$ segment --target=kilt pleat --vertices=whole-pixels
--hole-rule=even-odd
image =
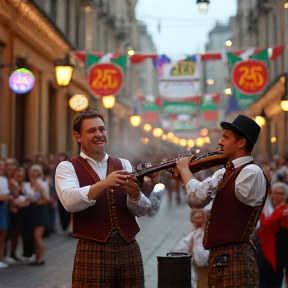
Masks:
[[[235,243],[229,244],[221,245],[211,248],[209,258],[209,266],[210,268],[208,276],[209,280],[209,288],[259,288],[259,273],[257,264],[255,251],[249,243]],[[227,267],[218,267],[212,265],[216,262],[215,258],[222,254],[229,254],[229,259]]]
[[[79,239],[75,255],[72,279],[72,288],[144,288],[144,275],[142,258],[139,246],[135,239],[127,243],[122,236],[117,233],[110,237],[106,243],[99,242],[88,239]]]

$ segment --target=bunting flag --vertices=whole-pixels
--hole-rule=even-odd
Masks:
[[[225,115],[225,119],[230,113],[234,112],[239,111],[241,110],[239,106],[238,107],[238,103],[236,97],[233,95],[232,94],[229,98],[228,105]]]
[[[145,122],[148,123],[152,124],[159,121],[159,106],[155,103],[144,103],[143,105],[143,109],[144,111],[143,116],[142,116]]]
[[[218,119],[218,105],[220,98],[220,94],[214,94],[216,95],[210,94],[209,94],[202,97],[200,106],[199,111],[199,113],[204,121],[217,121]]]
[[[237,100],[238,105],[241,110],[245,110],[250,106],[257,100],[259,99],[261,92],[263,92],[268,82],[269,77],[268,72],[268,50],[264,48],[260,53],[251,55],[248,60],[244,60],[232,53],[227,53],[229,64],[230,73],[233,86],[233,93]]]
[[[86,56],[85,60],[86,72],[87,73],[90,68],[93,64],[98,64],[100,60],[101,57],[98,56],[93,54],[87,53]]]
[[[269,56],[269,60],[273,61],[277,60],[278,57],[283,54],[284,45],[279,45],[277,46],[263,47],[253,48],[239,49],[231,51],[230,52],[237,56],[239,56],[247,51],[253,51],[252,54],[256,55],[264,49],[268,49]],[[140,64],[148,59],[152,60],[155,67],[157,67],[164,61],[171,61],[170,58],[164,55],[159,55],[150,53],[146,54],[136,52],[133,56],[129,56],[131,64]],[[225,60],[226,60],[226,50],[219,51],[207,51],[204,53],[199,55],[201,61]],[[85,63],[86,61],[86,56],[87,52],[84,50],[74,50],[72,51],[75,56],[80,62]],[[89,54],[96,55],[97,57],[101,57],[106,53],[101,51],[89,51]],[[119,52],[114,52],[110,54],[112,54],[112,58],[118,57],[126,53]],[[189,57],[189,55],[186,56]]]
[[[113,56],[111,59],[111,63],[115,64],[121,67],[123,71],[126,71],[129,61],[129,56],[125,54],[114,58]]]

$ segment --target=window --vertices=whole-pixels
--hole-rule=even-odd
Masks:
[[[70,28],[70,6],[71,2],[70,4],[71,1],[70,0],[66,0],[66,21],[65,26],[66,24],[65,30],[67,38],[70,39],[70,34],[69,36]]]
[[[56,23],[57,15],[57,0],[49,0],[51,1],[50,4],[50,15],[53,22]]]

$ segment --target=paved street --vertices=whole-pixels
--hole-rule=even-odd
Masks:
[[[153,217],[146,216],[138,219],[141,230],[137,236],[137,239],[141,249],[143,258],[146,283],[145,288],[157,288],[157,256],[165,256],[167,252],[171,252],[182,236],[188,234],[191,227],[189,220],[189,207],[182,199],[182,204],[180,205],[173,201],[171,207],[167,204],[166,194],[164,195],[160,211]],[[45,265],[36,267],[23,264],[20,264],[0,270],[0,288],[71,288],[71,276],[74,256],[77,240],[60,231],[56,234],[52,234],[49,238],[45,239],[46,248]]]

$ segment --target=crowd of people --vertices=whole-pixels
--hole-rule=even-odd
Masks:
[[[189,169],[187,159],[178,160],[177,164],[181,177],[175,178],[163,171],[163,175],[169,203],[174,190],[179,191],[179,184],[187,195],[187,202],[192,208],[190,218],[194,230],[179,242],[176,250],[192,254],[193,280],[193,287],[204,288],[214,283],[218,287],[228,287],[242,281],[257,283],[260,278],[260,288],[281,288],[283,281],[288,281],[288,162],[286,157],[276,154],[271,158],[258,156],[253,159],[251,152],[257,139],[250,135],[239,136],[233,129],[242,124],[234,123],[222,122],[223,132],[219,145],[230,158],[231,172],[228,163],[225,168],[213,167],[193,175]],[[116,242],[124,236],[129,240],[138,230],[134,216],[150,213],[159,209],[159,199],[153,201],[154,190],[146,195],[140,193],[140,189],[127,171],[132,171],[132,165],[123,159],[118,164],[111,164],[102,144],[105,134],[104,123],[101,117],[97,114],[80,116],[84,123],[97,127],[96,133],[101,147],[94,154],[100,156],[94,162],[82,152],[92,148],[94,142],[87,144],[88,134],[84,136],[84,132],[75,128],[76,140],[82,144],[80,157],[70,162],[66,154],[44,156],[40,155],[25,160],[21,166],[14,158],[0,159],[0,269],[19,261],[23,261],[35,266],[45,264],[45,236],[56,231],[56,220],[58,215],[63,230],[72,235],[70,213],[81,212],[73,227],[74,236],[84,240],[89,237],[89,245],[98,253],[102,242],[110,238],[114,241],[106,242],[113,251]],[[114,230],[90,236],[91,229],[83,230],[79,224],[83,223],[85,207],[95,207],[95,199],[99,202],[101,191],[109,186],[109,206],[113,205],[113,187],[118,187],[124,195],[129,194],[128,202],[123,203],[123,212],[135,224],[133,235],[126,229],[125,222],[115,222]],[[75,186],[79,185],[80,196],[75,198],[74,205],[70,198],[72,193],[65,194],[68,188],[75,194]],[[101,177],[93,184],[97,177],[87,165],[88,159]],[[143,283],[142,264],[138,264],[142,274],[134,282]],[[71,184],[72,174],[80,179],[77,185]],[[90,183],[86,184],[87,177],[81,177],[88,171],[92,177]],[[82,260],[77,258],[75,265],[87,265]],[[92,236],[98,246],[92,247],[90,242]],[[20,255],[16,253],[20,241],[22,242]],[[83,275],[74,275],[76,284]],[[121,242],[122,247],[129,248],[126,240]],[[105,177],[105,172],[109,166],[112,172]],[[245,277],[238,277],[244,270]],[[235,278],[230,279],[232,269]],[[148,205],[139,205],[142,200]],[[240,266],[243,271],[235,272]],[[219,278],[219,268],[223,272]],[[87,237],[78,236],[89,233]],[[177,181],[178,185],[170,185]],[[123,171],[122,166],[128,168]]]
[[[39,154],[32,158],[26,158],[21,166],[17,160],[13,158],[0,159],[0,268],[5,268],[20,261],[29,263],[31,265],[45,265],[45,244],[43,239],[56,231],[56,221],[58,215],[59,217],[62,229],[69,235],[70,220],[71,216],[62,206],[58,199],[55,188],[55,169],[60,162],[68,158],[63,152],[58,155],[49,155],[47,158]],[[22,251],[19,253],[19,243],[22,243],[21,247]]]

